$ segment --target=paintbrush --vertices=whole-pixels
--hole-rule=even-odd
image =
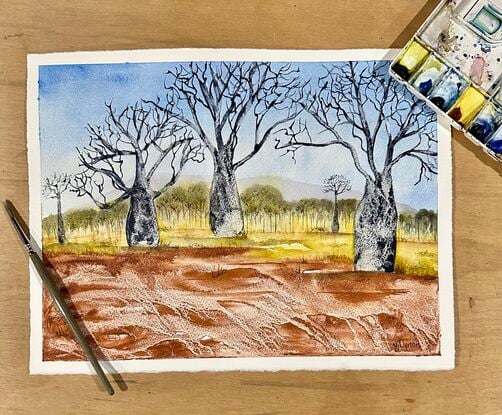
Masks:
[[[47,268],[38,254],[33,248],[28,228],[26,224],[13,204],[9,200],[5,200],[4,206],[14,227],[23,243],[33,264],[35,267],[43,283],[48,290],[50,294],[81,347],[89,361],[95,370],[106,391],[109,395],[113,395],[114,391],[93,351],[65,301],[61,292],[51,276]]]

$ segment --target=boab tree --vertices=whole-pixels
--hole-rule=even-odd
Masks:
[[[338,196],[342,194],[350,191],[352,187],[350,181],[346,176],[337,174],[333,174],[324,181],[324,185],[323,190],[326,193],[333,193],[334,197],[333,210],[333,217],[332,222],[331,229],[333,233],[339,233],[338,205]]]
[[[174,121],[167,112],[151,105],[137,102],[134,106],[127,106],[118,114],[111,104],[105,104],[108,112],[103,126],[87,126],[90,139],[88,145],[77,149],[82,170],[72,181],[72,189],[79,196],[89,196],[100,209],[109,209],[121,201],[129,199],[129,206],[126,221],[126,238],[129,246],[146,245],[156,247],[159,243],[159,233],[154,200],[176,182],[185,164],[190,161],[202,162],[203,158],[203,149],[188,130]],[[162,186],[155,191],[151,186],[152,178],[163,164]],[[133,171],[133,179],[129,182],[124,176],[124,172]],[[116,195],[113,200],[107,200],[110,191]],[[167,170],[168,176],[163,176]]]
[[[165,108],[160,106],[160,100],[151,103],[160,109],[169,111],[171,115],[192,131],[208,150],[213,162],[213,176],[210,193],[210,228],[216,236],[226,237],[240,235],[244,229],[243,214],[236,179],[236,170],[253,158],[263,147],[279,126],[292,121],[302,109],[297,103],[301,98],[304,85],[300,79],[297,69],[293,69],[290,65],[282,65],[263,62],[211,62],[199,63],[194,62],[180,65],[168,72],[165,85],[167,102]]]
[[[42,193],[45,198],[56,199],[57,207],[57,239],[60,244],[64,244],[66,241],[63,216],[62,211],[62,205],[61,201],[62,195],[70,186],[71,176],[65,173],[57,174],[56,173],[51,176],[45,178],[42,185]]]
[[[397,211],[393,185],[393,169],[399,163],[409,159],[407,175],[417,170],[418,182],[437,173],[437,140],[435,130],[436,115],[424,102],[411,95],[404,86],[391,79],[387,72],[387,62],[349,62],[344,64],[336,64],[326,68],[326,73],[318,79],[318,88],[311,90],[304,106],[307,115],[304,120],[299,120],[284,130],[285,136],[275,144],[277,148],[282,148],[293,155],[302,147],[317,147],[338,146],[347,150],[356,169],[365,179],[365,187],[363,196],[357,207],[355,221],[355,270],[393,272],[395,263],[396,244]],[[317,134],[312,133],[317,128]]]

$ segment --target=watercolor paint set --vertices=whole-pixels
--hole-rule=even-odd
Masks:
[[[452,125],[463,132],[475,143],[482,146],[486,152],[502,163],[502,78],[501,74],[502,62],[502,0],[446,0],[441,3],[391,64],[390,73],[399,81],[405,84],[416,95],[424,99],[438,112],[447,114]]]

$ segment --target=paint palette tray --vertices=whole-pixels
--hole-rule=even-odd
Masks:
[[[391,75],[404,84],[416,95],[426,100],[433,109],[448,116],[452,125],[463,132],[475,143],[482,146],[487,153],[501,163],[502,161],[502,0],[446,0],[441,2],[432,14],[391,64],[390,71]]]

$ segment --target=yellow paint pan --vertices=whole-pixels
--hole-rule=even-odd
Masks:
[[[470,85],[462,94],[453,106],[448,112],[447,114],[459,124],[464,127],[468,126],[476,116],[483,106],[486,100],[484,94],[474,87]]]

